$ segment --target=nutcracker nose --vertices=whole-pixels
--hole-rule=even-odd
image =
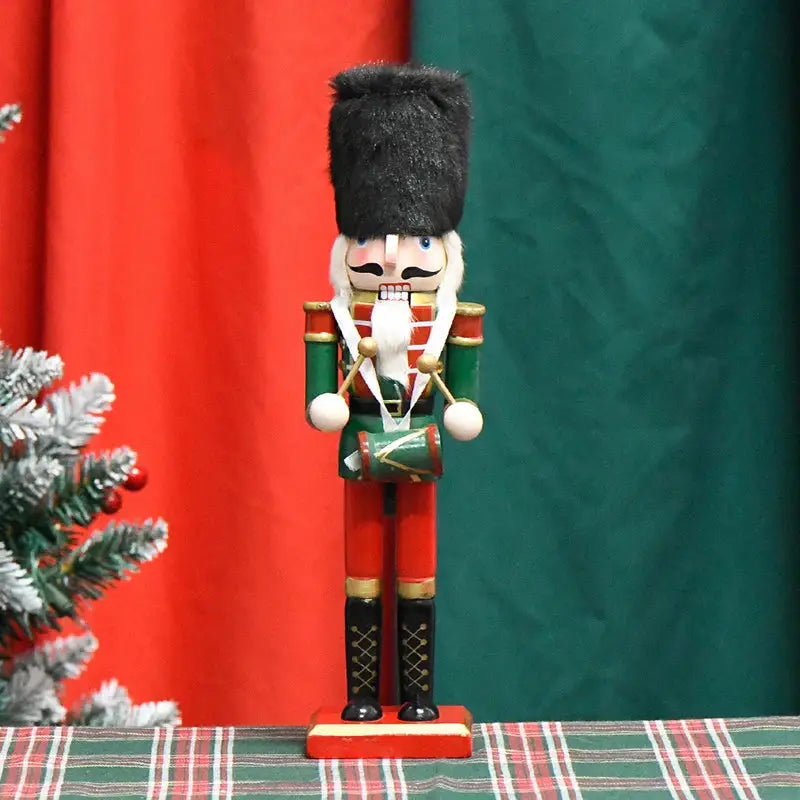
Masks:
[[[399,241],[399,236],[395,234],[390,234],[385,237],[384,275],[391,275],[396,271],[398,251]]]

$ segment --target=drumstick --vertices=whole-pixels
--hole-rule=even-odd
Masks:
[[[417,363],[418,370],[422,373],[429,374],[436,385],[449,404],[453,404],[456,402],[453,396],[438,373],[440,366],[438,358],[432,354],[423,354],[418,358]]]
[[[352,382],[355,378],[361,366],[365,359],[374,357],[377,353],[378,348],[376,340],[371,337],[364,337],[360,339],[357,347],[359,354],[344,380],[337,393],[341,396],[348,390]]]

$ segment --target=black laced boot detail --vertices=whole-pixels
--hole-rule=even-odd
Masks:
[[[416,722],[430,721],[439,718],[439,711],[433,700],[435,610],[433,598],[417,599],[408,599],[398,598],[398,651],[400,671],[400,697],[402,706],[397,717],[403,721]]]
[[[378,700],[381,635],[381,598],[370,599],[347,597],[345,612],[346,658],[348,702],[342,713],[342,719],[348,721],[373,721],[381,718],[382,710]]]

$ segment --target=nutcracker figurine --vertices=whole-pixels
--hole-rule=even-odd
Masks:
[[[455,230],[461,218],[466,184],[470,107],[465,83],[459,75],[430,67],[365,65],[342,72],[333,79],[334,98],[329,125],[330,168],[339,234],[332,247],[329,273],[334,292],[332,301],[305,303],[306,401],[309,424],[322,431],[340,432],[339,475],[344,479],[345,601],[347,701],[340,719],[349,722],[387,721],[379,700],[379,670],[393,667],[381,664],[382,594],[396,590],[400,706],[392,722],[415,723],[435,721],[441,716],[433,695],[434,661],[436,537],[436,482],[442,473],[442,446],[435,408],[435,390],[445,398],[444,428],[458,440],[476,437],[484,424],[477,403],[479,350],[482,340],[483,305],[456,301],[463,274],[462,244]],[[394,516],[396,541],[396,587],[382,586],[384,515]],[[338,385],[338,365],[344,380]]]

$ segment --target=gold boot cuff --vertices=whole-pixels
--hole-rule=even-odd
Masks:
[[[366,599],[372,599],[381,596],[381,583],[380,579],[363,579],[346,577],[345,586],[345,592],[347,597]]]
[[[399,597],[403,599],[426,599],[435,597],[435,579],[431,578],[420,582],[410,582],[398,581],[397,586],[397,592]]]

